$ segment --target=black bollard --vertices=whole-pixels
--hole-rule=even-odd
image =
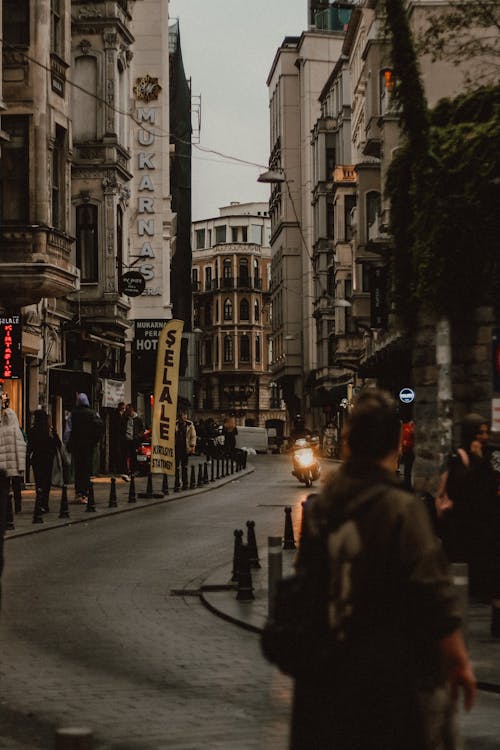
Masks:
[[[117,503],[116,482],[116,478],[111,476],[110,490],[108,507],[111,508],[117,507]]]
[[[35,495],[35,502],[32,523],[37,524],[44,522],[43,515],[41,508],[41,492],[39,488],[36,488]]]
[[[203,469],[203,484],[207,484],[209,483],[208,472],[208,466],[206,462],[204,462]]]
[[[231,475],[234,474],[235,469],[234,468],[234,461],[232,456],[231,455],[230,462],[230,469]]]
[[[247,531],[247,544],[249,552],[249,561],[250,567],[255,568],[261,568],[258,556],[258,550],[255,532],[255,521],[246,521]]]
[[[6,517],[6,530],[15,530],[14,519],[13,501],[13,497],[12,493],[9,493],[7,498]]]
[[[95,513],[96,511],[93,484],[94,483],[90,482],[88,496],[87,504],[86,508],[86,512],[91,513]]]
[[[212,459],[210,463],[211,468],[210,471],[210,481],[213,482],[215,481],[214,468],[214,460]]]
[[[216,479],[218,480],[220,477],[220,462],[218,457],[216,460]]]
[[[162,487],[162,491],[165,496],[170,494],[169,493],[168,480],[168,476],[167,474],[163,474]]]
[[[152,474],[150,470],[148,473],[147,483],[146,490],[147,491],[138,493],[138,497],[142,499],[149,499],[153,498],[152,478]]]
[[[240,601],[250,601],[254,599],[251,570],[250,566],[248,545],[242,544],[240,549],[239,558],[238,585],[238,590],[236,599]]]
[[[70,516],[69,511],[67,491],[67,486],[63,483],[61,494],[60,509],[59,514],[59,518],[69,518]]]
[[[190,479],[190,489],[194,489],[196,486],[196,480],[195,469],[194,465],[191,466]]]
[[[285,514],[285,519],[284,538],[283,549],[295,549],[296,547],[294,538],[294,534],[291,516],[292,510],[291,506],[287,506],[284,510]]]
[[[240,549],[243,543],[243,530],[234,530],[234,544],[233,561],[233,565],[231,581],[236,583],[239,579],[239,566],[240,554],[239,556]]]
[[[198,472],[197,487],[201,487],[203,484],[203,476],[202,463],[198,464]]]
[[[221,478],[224,478],[225,476],[225,458],[222,458],[221,461]]]
[[[136,503],[136,498],[135,479],[134,475],[132,472],[130,479],[129,488],[128,499],[128,503]]]

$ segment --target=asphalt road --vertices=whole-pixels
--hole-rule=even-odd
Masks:
[[[232,560],[234,528],[245,528],[246,520],[255,520],[258,545],[263,549],[267,536],[283,534],[283,505],[293,504],[296,524],[306,492],[291,475],[287,456],[269,456],[252,458],[257,471],[216,490],[112,517],[9,540],[7,544],[0,629],[0,749],[5,750],[53,750],[55,726],[85,725],[94,729],[94,750],[286,750],[291,683],[261,658],[257,636],[223,620],[206,610],[194,593],[211,571]],[[499,749],[499,695],[482,695],[477,712],[466,720],[467,748],[481,750]]]

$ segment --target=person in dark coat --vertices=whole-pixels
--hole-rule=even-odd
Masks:
[[[78,393],[76,401],[76,407],[71,413],[69,438],[67,446],[73,457],[75,476],[75,502],[82,504],[87,503],[93,465],[94,451],[97,444],[102,436],[104,426],[100,417],[90,406],[86,393]]]
[[[236,439],[238,432],[234,417],[226,417],[223,424],[224,450],[225,455],[229,457],[233,457],[236,449]]]
[[[460,630],[460,618],[457,599],[439,543],[430,526],[427,512],[420,499],[405,491],[396,475],[401,432],[396,403],[387,393],[368,388],[358,396],[344,432],[345,463],[328,478],[320,495],[312,501],[305,517],[306,527],[296,563],[298,569],[313,565],[312,557],[321,553],[327,558],[328,592],[327,606],[332,655],[331,663],[315,675],[295,680],[290,742],[291,750],[430,750],[459,748],[454,712],[454,696],[461,685],[466,708],[473,706],[476,684]]]
[[[34,474],[36,491],[40,499],[40,510],[44,513],[49,512],[49,499],[52,480],[52,471],[55,457],[61,446],[61,441],[54,429],[49,423],[48,414],[42,409],[38,409],[33,415],[33,425],[28,433],[28,453]]]
[[[0,468],[0,605],[1,603],[1,580],[4,564],[3,548],[4,542],[4,536],[7,526],[7,509],[9,485],[9,478],[5,469]]]

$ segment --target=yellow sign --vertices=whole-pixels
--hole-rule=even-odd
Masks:
[[[152,424],[152,439],[151,472],[175,476],[175,431],[178,391],[179,369],[183,321],[175,320],[169,320],[162,330],[158,340]]]

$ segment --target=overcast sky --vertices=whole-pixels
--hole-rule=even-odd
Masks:
[[[299,36],[307,25],[307,0],[181,0],[170,0],[170,17],[179,19],[183,60],[186,74],[192,81],[192,94],[201,94],[201,137],[200,146],[266,166],[269,156],[269,116],[266,80],[277,49],[285,36]],[[192,203],[194,220],[218,216],[218,208],[234,201],[244,202],[256,200],[268,201],[270,186],[258,184],[256,180],[261,170],[254,166],[240,165],[193,147]]]

